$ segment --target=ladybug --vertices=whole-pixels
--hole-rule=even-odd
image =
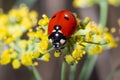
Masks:
[[[49,37],[48,37],[50,42],[51,42],[54,48],[59,49],[63,46],[65,45],[67,38],[71,36],[75,31],[77,27],[77,23],[76,19],[72,13],[70,11],[66,10],[62,10],[54,14],[52,18],[51,18],[49,23],[48,26],[48,33]]]

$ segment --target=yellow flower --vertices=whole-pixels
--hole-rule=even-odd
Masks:
[[[42,36],[41,39],[42,40],[44,41],[44,39],[47,43],[48,41],[48,36]]]
[[[91,33],[87,33],[85,37],[86,42],[87,41],[91,41],[90,42],[94,39],[93,38]]]
[[[98,27],[100,26],[95,23],[96,22],[91,21],[86,25],[86,29],[88,29],[88,31],[94,34],[100,34],[101,32],[101,31]]]
[[[38,23],[40,26],[46,26],[49,22],[49,18],[44,14],[42,15],[43,19],[40,19]]]
[[[39,42],[38,45],[38,51],[43,54],[47,49],[48,47],[48,41],[44,41],[46,40]]]
[[[41,52],[36,52],[38,51],[34,52],[30,52],[28,53],[31,57],[31,58],[35,59],[33,58],[39,58],[41,54],[39,53]]]
[[[70,55],[66,55],[65,57],[65,61],[70,64],[73,64],[75,62],[74,58]]]
[[[22,5],[17,9],[15,8],[10,10],[9,12],[9,16],[10,16],[14,18],[18,21],[19,21],[24,17],[28,16],[29,12],[28,8],[24,5]]]
[[[22,55],[21,62],[23,65],[28,66],[32,65],[32,57],[31,59],[30,55],[23,53]]]
[[[93,45],[95,44],[91,45],[90,45],[87,50],[88,54],[91,55],[98,54],[102,53],[103,50],[101,46],[97,45]]]
[[[18,53],[14,51],[10,54],[10,56],[12,59],[16,59],[18,57]]]
[[[0,17],[0,27],[1,27],[8,24],[9,22],[9,20],[8,15],[4,14],[1,14]]]
[[[31,19],[34,27],[37,23],[38,13],[36,11],[32,11],[29,13],[30,19],[30,21]]]
[[[37,31],[35,33],[35,37],[40,39],[44,41],[44,40],[48,40],[48,34],[46,34],[46,31],[48,30],[43,31],[42,29],[37,28]]]
[[[50,59],[50,53],[47,53],[42,56],[42,60],[48,62]]]
[[[32,22],[28,17],[24,17],[21,22],[21,24],[20,22],[21,26],[28,30],[29,29],[33,26]]]
[[[11,58],[9,52],[9,50],[6,50],[1,54],[0,59],[0,64],[5,65],[10,63],[11,62]]]
[[[12,62],[12,65],[14,69],[16,69],[20,68],[21,64],[19,60],[18,59],[14,59]]]
[[[108,39],[108,43],[109,47],[117,47],[117,43],[115,41],[113,37],[110,33],[106,32],[104,34],[107,41]]]
[[[83,55],[83,51],[79,49],[75,49],[72,53],[72,57],[76,60],[80,60],[81,59]]]
[[[10,38],[5,39],[5,44],[9,44],[9,43],[14,41],[15,39],[12,37],[8,37]]]
[[[38,62],[35,61],[33,64],[34,66],[38,66]]]
[[[34,40],[35,38],[35,32],[31,31],[27,33],[27,37],[28,36],[30,40]]]
[[[54,56],[56,57],[60,57],[61,53],[60,51],[55,51]]]
[[[28,42],[27,40],[20,40],[18,43],[19,46],[25,50],[27,48]]]
[[[17,27],[11,28],[13,27],[9,28],[9,32],[13,38],[21,37],[23,33],[19,27]]]
[[[112,27],[110,31],[112,32],[110,33],[115,33],[116,32],[116,28],[114,27]]]
[[[37,32],[35,33],[35,37],[37,38],[41,38],[40,39],[44,36],[44,33],[42,29],[41,29],[37,30]]]
[[[0,28],[0,40],[1,40],[7,37],[8,33],[8,32],[5,28],[3,29]]]

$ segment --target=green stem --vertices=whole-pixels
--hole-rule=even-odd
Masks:
[[[34,78],[34,80],[42,80],[37,70],[34,66],[30,66],[29,69],[31,72]]]
[[[62,63],[62,67],[61,76],[61,80],[66,80],[66,64],[64,60]]]
[[[12,43],[9,44],[9,46],[18,52],[21,53],[21,51],[20,47],[16,46],[16,44],[12,42]]]
[[[100,22],[99,23],[103,26],[101,26],[103,30],[106,26],[107,19],[108,9],[108,4],[106,0],[102,0],[99,2],[100,12]]]
[[[96,63],[97,55],[87,55],[87,58],[82,68],[79,78],[79,80],[89,80],[91,74],[93,70],[95,63]]]
[[[70,66],[70,71],[69,80],[74,80],[75,78],[75,73],[77,65],[74,65]]]

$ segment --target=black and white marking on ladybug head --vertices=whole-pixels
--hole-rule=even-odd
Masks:
[[[65,43],[66,41],[66,37],[62,34],[61,30],[61,26],[54,26],[54,30],[53,30],[52,34],[49,35],[49,41],[52,43],[54,48],[58,48],[62,47]]]
[[[54,28],[56,31],[61,30],[61,26],[57,25],[55,25]]]

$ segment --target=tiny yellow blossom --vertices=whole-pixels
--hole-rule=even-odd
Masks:
[[[50,59],[50,53],[47,53],[42,56],[42,60],[48,62]]]
[[[21,64],[19,60],[17,59],[16,59],[12,61],[12,65],[14,69],[16,69],[20,68]]]
[[[4,14],[0,15],[0,21],[1,21],[0,25],[6,25],[10,22],[9,21],[8,15]]]
[[[15,39],[12,37],[8,37],[10,38],[5,39],[5,44],[9,44],[9,43],[14,41]]]
[[[18,57],[18,53],[14,51],[10,54],[10,56],[13,60],[14,59]]]
[[[37,30],[37,32],[35,33],[35,37],[37,38],[41,38],[40,39],[44,36],[44,33],[42,29],[41,29]]]
[[[60,51],[55,51],[54,56],[56,57],[60,57],[61,53]]]
[[[70,55],[66,55],[65,57],[65,61],[70,64],[73,64],[75,62],[74,58]]]
[[[83,51],[78,49],[75,49],[72,53],[72,57],[76,60],[80,60],[81,59],[83,55]]]
[[[26,17],[22,19],[21,23],[20,23],[22,27],[23,27],[27,30],[31,28],[33,25],[32,21],[27,17]]]
[[[28,66],[32,65],[32,57],[31,59],[30,55],[23,53],[22,55],[21,62],[23,65]]]
[[[38,51],[43,54],[47,49],[48,47],[48,41],[44,41],[46,40],[39,42],[38,45]]]
[[[93,45],[89,46],[88,50],[87,50],[89,55],[99,54],[102,53],[103,50],[101,46],[97,45]]]
[[[93,38],[91,33],[87,33],[85,37],[86,42],[87,41],[91,41],[89,42],[93,41]]]
[[[31,11],[29,15],[30,15],[30,18],[37,21],[36,18],[38,17],[38,13],[35,11]],[[36,23],[36,22],[35,21],[35,23]]]
[[[8,30],[4,29],[6,28],[2,29],[0,27],[0,40],[4,39],[8,34]]]
[[[36,52],[38,51],[34,52],[29,52],[28,54],[34,59],[35,58],[39,58],[41,54],[39,53],[41,52]]]
[[[11,28],[13,27],[9,28],[9,32],[13,38],[21,37],[23,33],[20,29],[21,28],[17,27]]]
[[[27,40],[20,40],[18,43],[19,46],[25,50],[27,48],[28,42]]]
[[[28,32],[27,34],[30,40],[34,40],[35,38],[35,32],[31,31],[32,32]]]
[[[38,66],[38,62],[35,61],[33,64],[34,66]]]
[[[110,33],[106,32],[104,34],[106,38],[109,42],[108,46],[109,44],[109,47],[117,47],[117,43],[115,41],[113,37]]]
[[[44,14],[42,15],[43,19],[40,19],[38,23],[40,26],[46,26],[49,22],[49,18]]]
[[[11,62],[11,58],[8,50],[7,50],[3,52],[0,57],[0,64],[5,65],[10,63]]]
[[[116,28],[112,27],[111,29],[111,33],[115,33],[116,32]]]

